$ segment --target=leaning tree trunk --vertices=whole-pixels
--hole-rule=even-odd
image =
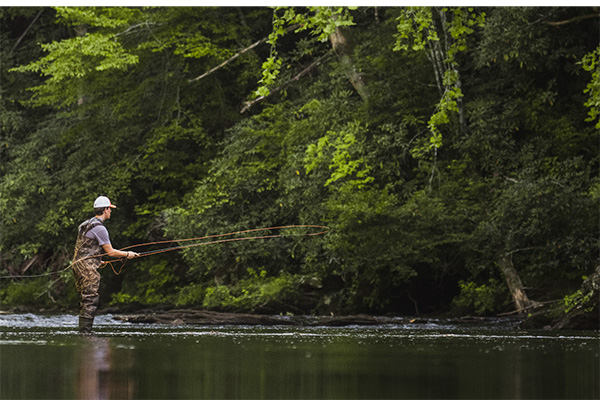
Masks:
[[[510,255],[505,251],[500,249],[498,256],[498,265],[512,297],[516,309],[519,313],[523,313],[528,309],[536,305],[537,303],[530,300],[525,292],[524,287],[518,273],[514,267]]]
[[[86,89],[82,83],[79,88],[80,95],[79,96],[77,103],[78,106],[82,106],[84,104],[85,100]],[[80,25],[75,28],[75,30],[76,36],[81,37],[85,36],[87,33],[87,26],[85,25]]]
[[[354,63],[352,57],[354,48],[354,44],[348,32],[343,28],[338,26],[330,36],[330,40],[334,52],[347,75],[351,83],[357,92],[361,97],[363,101],[367,101],[369,97],[369,93],[365,79],[362,73],[359,72]]]

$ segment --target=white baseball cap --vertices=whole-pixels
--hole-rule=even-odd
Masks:
[[[103,208],[105,207],[116,208],[116,206],[112,204],[108,198],[104,196],[100,196],[95,200],[94,204],[94,208]]]

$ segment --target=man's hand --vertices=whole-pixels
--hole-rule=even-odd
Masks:
[[[127,251],[127,259],[136,258],[134,257],[139,257],[140,255],[141,254],[131,251]]]
[[[116,258],[122,258],[124,257],[128,259],[138,257],[141,255],[135,252],[131,251],[129,251],[115,250],[110,243],[109,243],[102,246],[103,249],[108,256]]]

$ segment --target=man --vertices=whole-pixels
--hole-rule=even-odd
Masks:
[[[79,320],[79,333],[91,333],[95,314],[98,306],[99,294],[100,274],[97,270],[101,263],[101,256],[106,255],[113,257],[132,258],[140,255],[131,251],[122,251],[114,249],[111,244],[108,232],[103,223],[111,217],[112,209],[116,208],[106,196],[99,196],[94,203],[95,217],[83,222],[79,227],[72,267],[78,292],[81,298]]]

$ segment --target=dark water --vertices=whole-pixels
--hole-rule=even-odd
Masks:
[[[597,332],[527,332],[505,327],[456,327],[442,322],[423,325],[391,325],[372,327],[317,328],[279,327],[168,327],[122,323],[107,315],[97,318],[96,335],[87,338],[76,334],[76,315],[44,316],[28,315],[0,315],[0,399],[200,399],[204,398],[283,399],[293,398],[310,399],[521,399],[596,399],[600,397],[600,340]]]

